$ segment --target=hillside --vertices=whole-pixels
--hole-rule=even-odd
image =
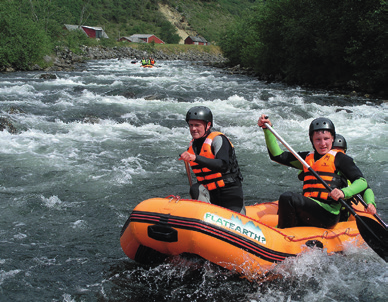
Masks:
[[[16,1],[0,1],[0,70],[11,68],[22,70],[27,70],[36,64],[43,66],[47,65],[43,59],[46,55],[52,55],[57,47],[69,49],[78,54],[82,45],[93,46],[113,47],[118,46],[117,40],[121,37],[136,34],[154,34],[168,44],[180,44],[189,35],[201,35],[213,44],[218,44],[221,35],[228,25],[234,23],[249,6],[253,5],[254,0],[95,0],[20,0]],[[102,27],[110,39],[90,39],[81,32],[64,30],[64,24]]]
[[[93,26],[102,26],[110,37],[128,36],[139,33],[155,34],[168,43],[173,44],[178,43],[183,44],[183,40],[189,35],[200,35],[204,37],[209,41],[216,44],[222,32],[231,24],[240,18],[244,11],[254,5],[255,0],[205,0],[201,1],[195,0],[167,0],[163,1],[141,0],[118,0],[116,7],[106,3],[103,8],[98,5],[87,8],[90,12],[89,23]],[[128,2],[132,3],[132,9],[128,10]],[[179,38],[173,39],[170,37],[175,33]],[[103,14],[100,12],[106,10]]]
[[[204,37],[209,41],[213,43],[218,41],[220,35],[230,24],[235,22],[243,13],[247,9],[253,5],[253,2],[246,0],[232,1],[228,0],[206,1],[184,0],[170,0],[165,7],[168,7],[169,11],[172,13],[173,19],[166,17],[175,27],[177,27],[181,36],[184,32],[192,34],[198,34]]]
[[[191,27],[183,15],[181,14],[175,9],[166,4],[159,3],[159,10],[167,20],[168,21],[175,27],[178,35],[179,35],[180,39],[179,44],[184,44],[184,40],[189,36],[194,36],[198,35],[198,32],[197,32],[192,28]]]

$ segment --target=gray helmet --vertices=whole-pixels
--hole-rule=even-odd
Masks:
[[[213,125],[213,116],[211,111],[208,107],[202,106],[197,106],[190,109],[189,109],[186,115],[186,120],[187,124],[190,120],[201,120],[206,122],[206,123],[210,122],[212,127]]]
[[[336,134],[335,137],[332,147],[333,148],[342,148],[346,153],[347,147],[347,143],[345,139],[342,135],[338,134]]]
[[[334,137],[335,137],[335,127],[333,123],[330,119],[322,117],[315,119],[311,122],[309,129],[309,136],[312,137],[313,133],[316,131],[323,130],[327,130],[331,132]]]

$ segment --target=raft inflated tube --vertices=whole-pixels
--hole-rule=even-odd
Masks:
[[[299,227],[283,229],[276,228],[277,202],[269,202],[246,207],[247,214],[243,215],[225,208],[195,200],[181,199],[177,197],[155,198],[145,200],[136,206],[123,228],[120,241],[123,250],[129,258],[144,264],[154,263],[158,259],[162,261],[167,257],[186,253],[195,254],[211,262],[244,275],[249,276],[266,273],[276,264],[290,257],[294,257],[311,247],[317,247],[325,249],[327,253],[340,252],[344,250],[344,243],[351,243],[359,246],[364,243],[359,233],[355,219],[339,223],[332,229],[326,229],[314,227]]]

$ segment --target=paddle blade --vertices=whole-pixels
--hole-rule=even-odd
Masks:
[[[358,228],[362,237],[367,244],[371,248],[383,259],[388,263],[388,233],[386,229],[380,224],[376,221],[370,218],[363,216],[359,216],[357,220],[356,220]]]

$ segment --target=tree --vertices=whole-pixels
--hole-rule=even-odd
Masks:
[[[79,26],[87,24],[86,23],[86,22],[90,16],[89,7],[90,9],[90,4],[91,0],[82,0],[82,9],[81,9],[79,22],[78,24]]]
[[[50,44],[49,39],[43,28],[41,28],[37,22],[34,22],[20,13],[20,8],[17,3],[10,1],[6,1],[0,4],[0,66],[11,66],[17,69],[25,70],[29,69],[30,65],[39,61],[46,54],[50,52]]]
[[[378,90],[387,91],[386,84],[388,80],[388,54],[386,50],[386,44],[388,32],[388,23],[387,4],[385,0],[346,0],[337,2],[316,0],[267,0],[247,12],[247,16],[240,22],[235,24],[224,36],[224,41],[220,43],[222,50],[231,62],[253,67],[258,73],[270,75],[280,74],[288,83],[298,84],[331,85],[335,83],[345,86],[347,82],[356,80],[361,89],[374,91]]]
[[[177,33],[176,28],[168,21],[163,21],[161,25],[160,38],[165,42],[169,44],[178,44],[181,38],[180,37]]]

